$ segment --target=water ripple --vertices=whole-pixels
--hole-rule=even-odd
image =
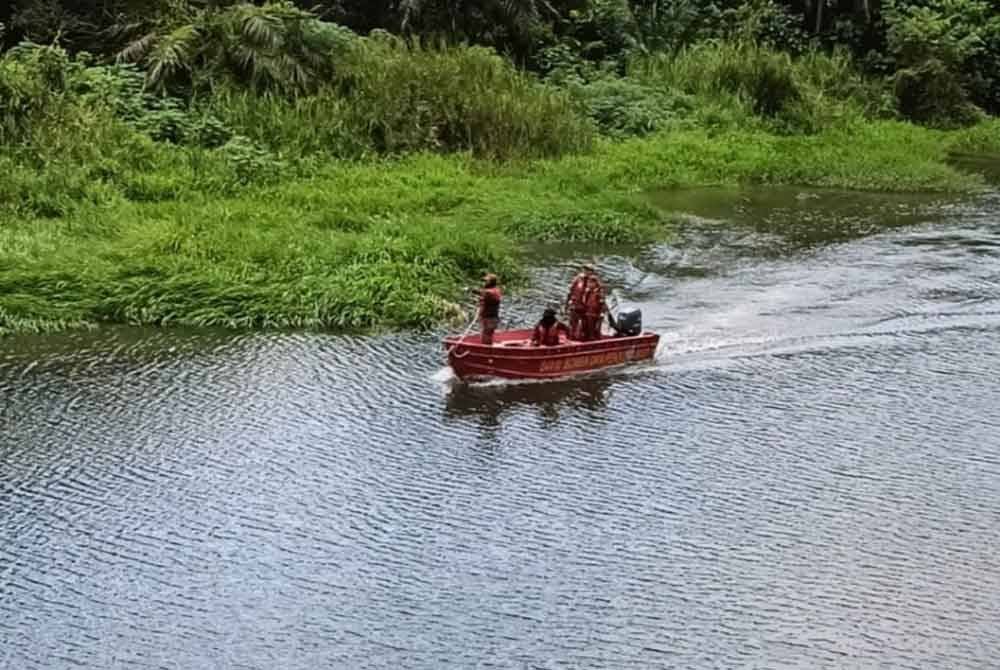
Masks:
[[[0,368],[0,668],[212,667],[248,668],[383,667],[614,668],[793,667],[990,668],[997,656],[1000,516],[999,385],[1000,233],[987,206],[947,206],[931,217],[907,204],[871,235],[873,201],[843,211],[827,238],[807,193],[785,212],[743,227],[691,218],[683,242],[600,259],[599,268],[623,301],[638,305],[665,341],[654,364],[556,382],[465,386],[442,383],[439,333],[364,338],[303,334],[240,336],[131,330],[2,341]],[[538,271],[538,290],[510,301],[515,318],[530,320],[572,275],[577,257]],[[780,221],[802,213],[800,229]]]

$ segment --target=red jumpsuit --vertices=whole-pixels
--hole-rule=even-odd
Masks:
[[[600,335],[601,324],[605,306],[603,290],[599,285],[595,287],[589,287],[583,297],[583,340],[589,340],[598,339]]]
[[[479,315],[481,327],[481,342],[484,344],[493,344],[493,335],[499,323],[499,313],[502,296],[500,289],[496,287],[482,289],[480,294],[479,311]]]
[[[584,311],[583,301],[586,290],[587,282],[587,276],[581,272],[574,279],[571,285],[567,299],[567,303],[569,316],[569,325],[570,337],[574,339],[583,339],[582,326]]]

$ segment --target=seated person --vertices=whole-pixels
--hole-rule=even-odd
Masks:
[[[568,338],[569,334],[569,328],[557,319],[555,310],[551,308],[546,308],[541,319],[535,327],[531,341],[531,346],[554,346],[560,343],[559,336],[560,332],[564,333]]]

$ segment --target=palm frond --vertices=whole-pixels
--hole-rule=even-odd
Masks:
[[[249,43],[270,48],[278,48],[283,41],[284,25],[280,17],[260,11],[254,11],[262,8],[251,7],[242,18],[240,26],[240,33]]]
[[[162,86],[167,80],[180,71],[191,69],[197,52],[197,45],[200,35],[198,29],[190,25],[185,25],[177,28],[159,38],[144,60],[148,66],[147,80],[152,87]]]
[[[529,17],[534,17],[538,15],[537,7],[534,0],[501,0],[500,3],[504,15],[514,18]]]
[[[413,19],[419,16],[426,4],[425,0],[400,0],[399,5],[399,10],[401,18],[401,29],[405,31]]]
[[[128,44],[120,51],[116,55],[116,61],[120,63],[126,62],[133,63],[137,63],[143,61],[156,41],[159,36],[155,33],[151,32],[141,36]]]

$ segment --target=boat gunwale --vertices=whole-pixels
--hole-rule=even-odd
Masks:
[[[648,331],[633,336],[611,336],[598,340],[577,342],[571,341],[549,346],[524,346],[525,338],[531,331],[518,329],[502,331],[508,342],[517,342],[519,346],[503,346],[502,340],[496,344],[483,344],[479,342],[466,342],[469,337],[478,339],[478,335],[446,338],[444,342],[447,349],[448,364],[461,380],[501,379],[516,380],[552,380],[611,369],[654,359],[660,343],[660,334]],[[612,355],[614,362],[588,364],[573,366],[573,361]]]
[[[444,347],[449,348],[452,355],[457,351],[462,351],[462,358],[473,355],[507,359],[511,358],[530,359],[541,358],[552,359],[568,357],[599,351],[623,349],[645,343],[659,342],[660,334],[650,331],[645,331],[639,335],[625,336],[609,336],[599,340],[583,341],[568,341],[555,345],[527,346],[505,346],[501,343],[489,344],[466,341],[470,338],[479,336],[447,337],[443,340]],[[531,330],[512,330],[505,333],[523,332],[530,334]]]

